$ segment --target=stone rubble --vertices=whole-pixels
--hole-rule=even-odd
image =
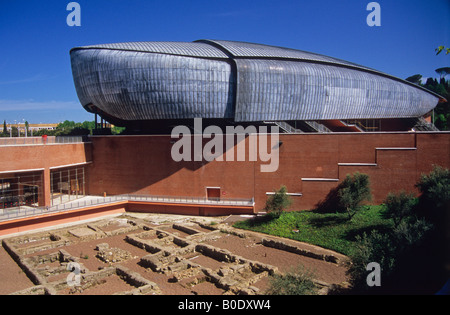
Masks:
[[[111,276],[115,275],[134,289],[126,291],[116,292],[116,294],[164,294],[157,284],[145,278],[145,274],[141,274],[120,264],[139,258],[138,264],[149,271],[167,276],[168,282],[192,289],[203,283],[210,283],[223,290],[224,294],[261,294],[260,289],[253,285],[260,280],[280,272],[277,267],[242,257],[231,252],[205,243],[219,238],[224,235],[235,235],[241,238],[249,237],[250,233],[235,229],[225,224],[216,224],[212,225],[194,220],[181,220],[175,223],[166,223],[150,224],[145,219],[123,216],[112,220],[107,219],[88,224],[13,238],[3,239],[3,246],[36,286],[13,294],[33,294],[44,295],[88,293],[90,289],[106,283]],[[259,237],[260,241],[250,246],[262,246],[275,248],[325,261],[333,265],[340,264],[345,257],[331,252],[309,251],[275,238]],[[93,240],[100,240],[95,249],[96,253],[95,257],[75,257],[63,248],[67,245],[78,244]],[[134,256],[126,250],[108,245],[108,238],[116,235],[123,235],[124,242],[146,251],[148,255]],[[81,282],[77,285],[70,287],[66,278],[73,272],[69,267],[73,263],[77,264]],[[88,259],[98,259],[108,265],[97,270],[89,270],[82,262]],[[217,263],[218,268],[208,268],[196,262],[200,256]],[[322,281],[316,281],[322,288],[321,293],[326,294],[331,285]],[[54,252],[46,254],[38,254],[44,251],[50,252],[53,248]]]

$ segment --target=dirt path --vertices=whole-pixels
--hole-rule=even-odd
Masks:
[[[0,295],[3,295],[13,293],[13,292],[25,289],[34,285],[18,265],[14,261],[11,257],[5,250],[1,245],[0,248]]]

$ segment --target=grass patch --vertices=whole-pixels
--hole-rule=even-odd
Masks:
[[[292,239],[312,244],[338,252],[348,256],[351,253],[355,245],[356,236],[365,232],[368,233],[373,230],[384,231],[391,229],[393,225],[392,220],[383,218],[381,214],[382,206],[365,206],[349,221],[347,213],[320,213],[313,211],[283,212],[280,217],[276,218],[269,214],[261,218],[251,219],[245,221],[235,222],[234,227]]]

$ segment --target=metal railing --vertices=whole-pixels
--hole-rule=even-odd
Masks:
[[[304,133],[303,129],[298,129],[294,127],[290,124],[284,121],[264,121],[264,123],[269,124],[274,124],[276,125],[287,133]],[[315,121],[300,121],[304,124],[308,126],[308,127],[316,132],[321,133],[327,133],[331,132],[331,130],[322,124]]]
[[[54,144],[78,143],[90,141],[89,140],[87,136],[57,136],[56,135]]]
[[[427,121],[422,117],[418,117],[420,118],[417,118],[415,126],[413,128],[418,131],[441,131],[432,123]]]
[[[281,121],[264,121],[265,124],[273,124],[277,126],[281,129],[287,133],[302,133],[302,131],[293,127],[289,124],[287,122]]]
[[[47,137],[0,137],[0,146],[12,146],[35,145],[59,144],[66,144],[87,142],[89,141],[88,137],[84,136],[49,136]]]
[[[141,195],[129,194],[131,195],[121,195],[126,197],[129,201],[137,201],[160,202],[176,203],[185,204],[193,204],[216,205],[226,205],[231,206],[235,205],[242,206],[252,206],[254,203],[253,197],[252,199],[243,199],[235,198],[231,199],[213,198],[189,197],[183,197],[175,196],[177,197],[167,196]]]
[[[0,209],[0,221],[5,221],[22,218],[35,216],[39,215],[57,213],[72,210],[80,209],[93,206],[105,205],[123,201],[139,201],[153,203],[157,202],[183,204],[213,205],[234,206],[254,206],[254,199],[229,199],[211,198],[189,197],[179,197],[144,195],[127,194],[129,195],[119,195],[103,197],[99,196],[90,196],[77,200],[49,207],[35,207],[23,206],[11,208]]]
[[[332,132],[331,130],[322,124],[315,121],[304,121],[304,123],[305,123],[315,130],[320,133],[328,133]]]
[[[349,127],[354,127],[358,129],[363,132],[365,132],[376,131],[380,129],[379,123],[380,124],[379,120],[366,120],[366,121],[365,125],[361,120],[340,120],[343,124]],[[372,123],[372,126],[369,126],[370,123]]]

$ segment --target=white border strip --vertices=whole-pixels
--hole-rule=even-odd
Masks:
[[[302,181],[316,181],[333,182],[338,182],[339,180],[340,179],[328,178],[301,178]]]
[[[39,168],[37,169],[28,169],[18,170],[4,171],[0,171],[0,174],[5,174],[16,173],[33,172],[39,171],[43,171],[46,169],[44,168]]]
[[[302,196],[302,193],[286,193],[287,195],[294,196]],[[266,192],[266,195],[273,195],[276,193],[274,192]]]
[[[377,166],[377,164],[375,163],[338,163],[338,166]]]
[[[374,149],[378,150],[417,150],[417,148],[415,147],[379,147]]]
[[[88,162],[84,162],[72,164],[65,165],[59,166],[50,167],[49,169],[51,170],[63,168],[78,166],[87,165],[92,163],[94,162],[90,161]]]

